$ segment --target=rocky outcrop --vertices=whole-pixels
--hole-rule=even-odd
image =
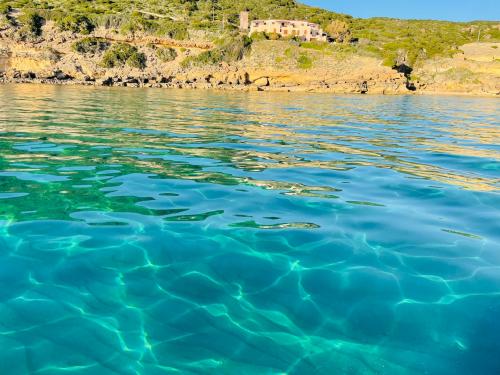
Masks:
[[[446,93],[451,92],[459,94],[471,94],[495,96],[500,96],[500,51],[500,43],[473,43],[462,47],[462,52],[451,58],[441,58],[430,60],[414,70],[415,84],[417,92],[436,93]]]

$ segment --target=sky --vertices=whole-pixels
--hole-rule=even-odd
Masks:
[[[500,21],[500,0],[388,0],[297,0],[302,3],[329,9],[337,12],[344,13],[363,18],[372,17],[389,17],[411,19],[437,19],[457,21],[486,20],[496,20]]]

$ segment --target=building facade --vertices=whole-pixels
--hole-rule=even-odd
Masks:
[[[247,12],[243,12],[240,16],[240,27],[241,31],[248,30],[250,35],[254,33],[264,32],[269,34],[274,33],[284,37],[295,37],[307,41],[328,41],[328,35],[323,31],[319,25],[305,21],[285,20],[256,20],[248,22],[249,17]]]

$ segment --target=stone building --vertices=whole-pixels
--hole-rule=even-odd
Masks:
[[[247,30],[251,36],[252,33],[264,32],[269,34],[274,33],[284,37],[296,37],[306,41],[328,41],[328,36],[321,28],[318,24],[312,23],[306,21],[288,20],[256,20],[249,22],[249,16],[248,12],[242,12],[240,15],[240,29],[243,31]]]
[[[246,32],[248,32],[249,28],[249,12],[248,12],[245,11],[240,13],[240,30]]]

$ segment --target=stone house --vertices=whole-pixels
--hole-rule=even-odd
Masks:
[[[250,35],[254,33],[264,32],[269,34],[274,33],[284,37],[296,37],[306,41],[328,41],[328,36],[321,28],[318,24],[312,23],[306,21],[288,20],[256,20],[249,22],[248,12],[242,12],[240,15],[240,29],[243,31],[248,31]]]

